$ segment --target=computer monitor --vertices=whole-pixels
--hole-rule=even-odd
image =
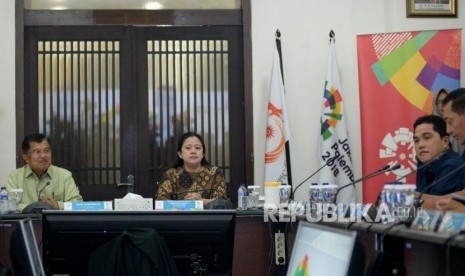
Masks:
[[[122,233],[125,229],[134,228],[151,228],[163,237],[168,248],[181,275],[199,275],[191,272],[208,271],[208,275],[226,275],[231,274],[234,239],[235,221],[236,210],[171,211],[49,211],[45,210],[43,214],[43,241],[44,265],[47,270],[54,274],[87,275],[89,254],[96,249]]]
[[[19,227],[12,233],[10,245],[10,255],[14,272],[16,276],[27,275],[40,276],[45,275],[40,253],[37,244],[31,219],[27,218],[19,221]]]
[[[312,223],[305,221],[300,221],[295,239],[291,256],[288,268],[287,275],[310,275],[314,276],[327,275],[348,275],[352,257],[356,243],[356,232],[325,226],[320,224]]]

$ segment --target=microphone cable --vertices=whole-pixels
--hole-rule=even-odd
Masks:
[[[382,231],[379,240],[377,241],[378,245],[378,248],[381,248],[382,245],[385,237],[389,231],[393,229],[393,228],[397,226],[402,225],[406,226],[404,222],[400,221],[399,221],[390,225],[385,229]]]

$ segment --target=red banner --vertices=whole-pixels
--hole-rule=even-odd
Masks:
[[[392,166],[397,164],[402,165],[400,169],[387,173],[364,182],[363,195],[364,203],[374,202],[385,183],[394,181],[402,176],[414,171],[416,167],[415,153],[413,141],[413,123],[417,117],[432,113],[432,101],[434,94],[442,88],[450,90],[460,87],[461,35],[461,30],[441,30],[363,35],[357,36],[357,44],[360,96],[362,144],[362,175],[367,175],[378,170],[387,164]],[[415,183],[415,173],[402,180],[407,183]]]

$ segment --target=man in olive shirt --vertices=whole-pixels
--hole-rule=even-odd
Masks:
[[[11,172],[6,184],[7,190],[10,194],[12,189],[23,189],[23,194],[18,205],[18,211],[22,211],[27,205],[38,201],[46,203],[56,210],[63,209],[64,202],[73,201],[83,201],[81,196],[70,171],[52,165],[52,151],[49,138],[41,134],[32,134],[25,137],[22,143],[23,160],[28,164]]]

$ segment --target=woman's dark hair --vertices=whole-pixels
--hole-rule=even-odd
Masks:
[[[444,88],[442,88],[437,92],[435,105],[437,106],[442,105],[442,99],[441,102],[437,102],[439,101],[439,96],[442,94],[446,94],[446,96],[450,93]]]
[[[201,161],[201,165],[206,166],[210,166],[209,162],[207,161],[205,157],[206,149],[204,141],[202,137],[198,134],[194,132],[185,132],[180,138],[178,142],[177,151],[177,152],[181,152],[183,144],[184,144],[185,140],[191,137],[196,137],[201,142],[203,151],[203,157]],[[180,155],[175,155],[177,156],[175,161],[173,165],[174,168],[180,167],[184,165],[184,161],[178,156]]]
[[[23,153],[27,153],[27,152],[30,148],[30,143],[33,142],[40,143],[45,140],[49,143],[49,145],[51,144],[50,139],[44,135],[39,133],[35,133],[37,134],[30,134],[26,136],[25,137],[22,142],[22,149]]]
[[[452,102],[451,107],[452,112],[462,115],[465,113],[465,88],[459,88],[452,91],[443,99],[442,104],[444,106],[448,104],[450,102]]]
[[[449,136],[447,132],[446,124],[443,118],[439,116],[435,115],[426,115],[420,117],[416,119],[413,126],[415,131],[418,125],[423,124],[432,124],[433,128],[433,130],[437,132],[440,136],[441,138]]]

